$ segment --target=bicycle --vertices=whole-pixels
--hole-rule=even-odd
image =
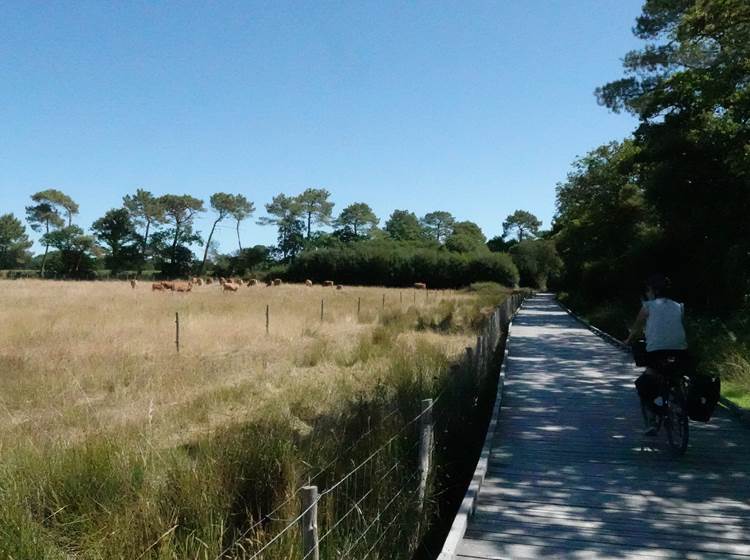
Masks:
[[[689,438],[689,419],[687,407],[687,397],[690,385],[690,379],[683,371],[678,356],[668,354],[659,359],[655,369],[659,383],[659,396],[663,402],[660,406],[652,402],[641,402],[642,415],[648,424],[652,421],[651,415],[652,413],[657,435],[662,425],[664,425],[670,450],[676,455],[683,455],[687,449]]]

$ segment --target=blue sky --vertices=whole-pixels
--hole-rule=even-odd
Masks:
[[[642,0],[511,0],[444,2],[0,2],[0,211],[22,216],[32,192],[55,187],[72,196],[82,207],[77,223],[85,227],[140,186],[156,193],[187,193],[207,200],[213,191],[240,192],[255,202],[259,212],[243,226],[243,245],[274,243],[275,229],[253,223],[275,193],[295,194],[310,186],[330,189],[338,211],[351,202],[368,202],[383,221],[396,207],[421,214],[446,209],[458,218],[476,221],[490,238],[500,233],[503,218],[519,207],[534,212],[548,226],[554,213],[555,183],[564,179],[574,158],[604,142],[628,136],[637,123],[629,116],[611,114],[595,102],[593,88],[621,76],[621,58],[640,43],[630,34]],[[217,236],[224,252],[237,248],[228,224]],[[207,234],[209,214],[196,223]]]

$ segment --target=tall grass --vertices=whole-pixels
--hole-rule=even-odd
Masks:
[[[506,296],[503,290],[481,296],[452,292],[418,294],[420,302],[389,289],[383,310],[381,289],[350,288],[340,292],[295,286],[243,290],[235,297],[207,287],[188,295],[133,292],[122,284],[30,282],[3,283],[0,299],[0,372],[0,407],[8,421],[0,430],[0,558],[198,558],[248,558],[297,515],[300,506],[296,489],[311,480],[325,490],[378,449],[384,450],[320,503],[322,527],[330,528],[357,500],[357,508],[323,543],[323,557],[335,558],[356,543],[352,558],[372,547],[371,558],[408,558],[425,530],[433,502],[422,519],[414,506],[417,424],[407,425],[420,411],[420,398],[442,394],[436,409],[438,426],[437,473],[444,473],[447,442],[477,414],[478,387],[450,367],[481,326],[483,310]],[[299,558],[299,535],[293,527],[262,558]],[[180,310],[183,342],[179,356],[172,347],[174,310]],[[264,305],[271,305],[271,335],[265,336]],[[326,317],[319,321],[320,298],[326,298]],[[363,312],[357,317],[357,298],[361,298]],[[365,488],[377,489],[363,498]]]

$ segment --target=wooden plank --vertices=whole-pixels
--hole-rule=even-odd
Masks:
[[[466,538],[503,542],[514,541],[519,538],[527,538],[531,535],[549,544],[558,541],[567,541],[572,539],[593,544],[597,546],[601,544],[631,548],[640,547],[646,549],[668,549],[686,552],[694,551],[731,554],[741,556],[750,556],[750,546],[745,539],[719,539],[705,534],[697,536],[684,533],[675,534],[664,530],[635,530],[632,526],[625,530],[604,530],[600,527],[592,528],[585,528],[572,524],[561,524],[557,519],[547,523],[511,523],[506,521],[501,528],[493,527],[483,523],[472,523],[466,534]],[[645,519],[641,526],[648,528]]]
[[[609,545],[576,539],[558,540],[548,543],[530,536],[506,541],[491,541],[467,538],[459,546],[457,557],[477,559],[511,559],[516,560],[539,559],[548,559],[561,560],[565,559],[586,560],[622,558],[634,560],[747,560],[747,556],[730,554],[725,552],[717,553],[698,551],[679,551],[666,548],[658,549],[650,549],[646,547]]]
[[[587,558],[750,559],[750,432],[721,410],[710,424],[691,423],[691,445],[686,456],[677,459],[667,452],[663,434],[655,440],[641,436],[640,413],[632,382],[639,373],[620,352],[593,334],[560,309],[549,295],[542,295],[529,300],[516,317],[506,371],[503,404],[486,475],[467,531],[454,558]]]

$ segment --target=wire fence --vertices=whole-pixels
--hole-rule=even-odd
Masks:
[[[436,398],[423,400],[420,412],[401,424],[394,433],[370,449],[375,433],[389,421],[397,421],[398,408],[382,416],[379,426],[372,426],[343,451],[308,478],[308,484],[297,488],[270,512],[253,521],[228,544],[214,560],[240,559],[244,560],[285,559],[305,560],[367,558],[398,558],[415,548],[419,540],[419,528],[425,515],[424,502],[431,497],[423,491],[429,486],[434,439],[433,430],[435,425],[444,425],[450,412],[448,406],[437,406],[444,398],[445,388]],[[473,376],[472,383],[488,376],[495,354],[510,319],[523,300],[522,294],[514,294],[491,314],[475,346],[467,348],[461,367],[463,374]],[[343,471],[343,463],[352,463]]]

